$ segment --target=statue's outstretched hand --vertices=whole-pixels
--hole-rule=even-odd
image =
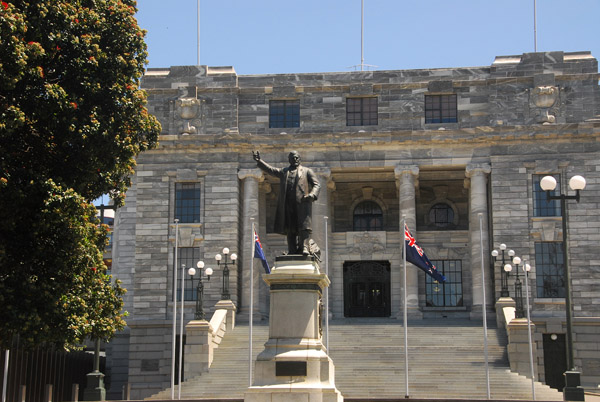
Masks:
[[[259,151],[253,152],[255,151],[252,151],[253,157],[254,160],[257,161],[257,162],[261,160]]]

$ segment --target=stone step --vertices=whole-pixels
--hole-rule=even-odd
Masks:
[[[427,319],[420,323],[409,323],[408,333],[409,345],[409,389],[411,398],[462,398],[485,399],[487,394],[486,379],[483,351],[483,329],[468,321],[451,321],[449,326],[435,326]],[[346,398],[403,398],[405,394],[404,353],[403,326],[396,321],[374,322],[355,320],[357,322],[338,321],[329,324],[330,355],[335,365],[336,386]],[[239,325],[231,333],[227,334],[219,348],[215,351],[214,360],[210,372],[185,382],[182,387],[182,398],[242,398],[248,384],[248,327]],[[531,399],[531,380],[510,371],[506,351],[506,335],[492,327],[488,332],[489,373],[491,394],[493,399]],[[255,325],[253,332],[253,361],[263,349],[268,337],[268,325]],[[536,397],[540,401],[562,400],[562,394],[540,383],[535,383]],[[166,390],[148,399],[161,399],[170,397],[170,390]]]

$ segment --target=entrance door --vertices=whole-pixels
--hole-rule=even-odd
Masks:
[[[390,263],[386,261],[349,261],[344,263],[344,313],[345,317],[389,317],[391,313],[390,292]]]
[[[544,367],[545,371],[545,383],[552,388],[562,391],[565,385],[565,382],[563,373],[567,370],[566,353],[566,343],[565,334],[543,334]]]

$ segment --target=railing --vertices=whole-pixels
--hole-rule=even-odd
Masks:
[[[6,393],[7,401],[29,402],[64,401],[77,401],[83,398],[83,389],[86,383],[86,374],[93,370],[94,355],[83,351],[68,352],[41,347],[34,350],[26,351],[19,348],[19,343],[15,341],[9,353],[9,364]],[[105,371],[105,358],[100,358],[101,371]],[[6,351],[2,351],[0,361],[4,361]],[[4,374],[4,364],[0,369],[0,379]]]

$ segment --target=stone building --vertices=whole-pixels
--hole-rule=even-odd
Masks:
[[[116,213],[112,272],[127,288],[128,327],[108,348],[114,394],[125,381],[133,385],[132,397],[145,397],[170,385],[175,218],[179,219],[178,261],[189,267],[201,259],[216,272],[205,287],[204,303],[209,313],[221,297],[221,270],[215,268],[214,257],[225,246],[240,256],[230,275],[231,298],[238,309],[238,321],[247,321],[250,307],[258,319],[268,320],[268,292],[257,269],[248,277],[252,219],[255,223],[269,262],[286,250],[285,237],[272,232],[278,180],[263,174],[252,159],[252,150],[260,150],[263,159],[276,167],[286,167],[288,152],[298,150],[304,163],[320,176],[321,195],[313,207],[313,236],[323,250],[327,239],[332,319],[375,316],[402,319],[401,230],[402,216],[428,256],[449,279],[444,284],[435,283],[414,267],[407,269],[408,308],[411,319],[481,319],[484,304],[493,321],[495,305],[502,293],[501,264],[490,257],[502,242],[532,266],[529,282],[532,293],[532,318],[536,326],[538,374],[541,382],[551,375],[543,363],[552,357],[554,343],[565,343],[565,288],[562,259],[562,213],[559,201],[548,201],[538,182],[544,175],[554,175],[563,193],[575,194],[566,186],[572,175],[584,175],[588,184],[579,201],[568,201],[568,237],[574,317],[575,363],[586,387],[597,387],[600,376],[600,271],[598,198],[600,194],[600,98],[598,62],[589,52],[549,52],[497,57],[490,66],[440,69],[262,75],[237,75],[232,67],[187,66],[148,70],[141,83],[149,98],[149,111],[161,121],[163,129],[158,149],[140,154],[125,206]],[[195,295],[188,280],[185,318],[193,319]],[[508,278],[509,295],[514,298],[515,269]],[[249,281],[255,285],[254,306],[249,305]],[[485,301],[483,297],[482,265],[485,270]]]

